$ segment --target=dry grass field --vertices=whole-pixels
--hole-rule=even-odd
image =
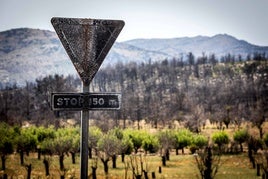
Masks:
[[[195,161],[194,156],[189,154],[181,155],[176,156],[173,152],[168,162],[167,160],[167,166],[161,168],[162,172],[159,174],[159,166],[161,166],[161,160],[160,156],[146,156],[146,167],[144,167],[148,172],[149,178],[152,178],[152,172],[156,172],[155,173],[156,178],[174,178],[172,179],[179,178],[185,179],[200,178],[199,171],[196,165]],[[224,179],[228,178],[233,179],[237,178],[242,179],[247,179],[262,178],[256,176],[256,170],[251,167],[249,160],[246,153],[236,155],[223,155],[221,158],[221,162],[219,170],[215,178],[218,179]],[[33,169],[31,177],[32,179],[55,178],[60,178],[60,172],[58,164],[58,158],[56,157],[51,158],[50,177],[45,176],[44,166],[42,160],[37,160],[35,154],[31,154],[30,156],[26,158],[26,163],[32,163]],[[101,178],[118,179],[125,178],[127,171],[127,178],[132,179],[132,172],[130,168],[126,169],[125,164],[121,162],[121,158],[118,156],[117,163],[117,168],[112,170],[112,161],[109,162],[109,174],[106,176],[104,175],[103,166],[100,160],[98,162],[97,174],[97,178]],[[26,178],[26,171],[25,167],[19,165],[19,155],[16,154],[9,157],[7,163],[7,173],[9,177],[15,178],[22,179]],[[66,173],[65,178],[79,178],[79,157],[77,157],[77,164],[71,164],[71,158],[67,157],[64,162],[67,169],[68,169]],[[89,174],[91,174],[91,160],[89,160]],[[126,162],[128,160],[126,157]]]

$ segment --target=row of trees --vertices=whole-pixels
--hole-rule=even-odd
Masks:
[[[252,121],[260,130],[260,136],[263,137],[262,126],[268,114],[267,102],[268,94],[268,61],[265,55],[256,53],[253,57],[243,61],[234,59],[229,55],[221,61],[225,63],[219,63],[214,55],[206,56],[204,53],[202,57],[195,58],[193,54],[189,53],[186,60],[177,58],[160,62],[151,62],[138,64],[133,62],[127,64],[119,63],[113,66],[109,66],[99,71],[90,86],[92,92],[122,92],[122,107],[120,111],[116,112],[92,112],[92,118],[102,121],[107,124],[106,120],[114,119],[114,125],[119,126],[118,120],[123,120],[124,127],[127,125],[125,121],[139,121],[143,119],[150,123],[156,128],[168,125],[172,126],[173,121],[176,120],[181,122],[192,131],[199,132],[206,119],[218,123],[220,127],[225,124],[227,128],[231,121],[239,126],[243,120]],[[53,112],[50,108],[50,94],[53,92],[63,92],[80,91],[81,84],[79,79],[71,76],[66,77],[59,75],[53,75],[38,79],[33,83],[27,82],[25,87],[9,86],[1,90],[0,95],[0,108],[1,120],[9,123],[22,124],[22,121],[28,120],[37,125],[43,124],[47,125],[52,124],[58,126],[58,119],[63,118],[74,118],[79,119],[79,113],[69,112]]]
[[[141,152],[145,154],[152,153],[159,153],[162,161],[162,165],[166,167],[166,163],[170,158],[170,152],[173,148],[178,156],[180,150],[184,155],[184,149],[188,148],[192,154],[196,153],[197,166],[202,176],[207,174],[204,173],[207,165],[219,165],[219,158],[216,163],[212,160],[208,163],[201,163],[206,161],[201,158],[207,156],[209,151],[213,155],[227,153],[236,153],[243,152],[243,144],[248,144],[248,156],[254,167],[256,162],[260,163],[260,157],[257,157],[257,150],[266,148],[268,144],[268,133],[262,140],[250,135],[246,129],[238,130],[231,137],[224,131],[220,130],[215,132],[210,136],[206,136],[199,134],[193,133],[184,128],[175,130],[166,129],[151,133],[145,130],[113,128],[106,132],[95,126],[89,128],[89,158],[102,161],[104,168],[104,173],[108,175],[108,162],[112,161],[113,168],[116,168],[117,155],[121,155],[121,161],[125,163],[125,155],[130,157],[129,163],[125,165],[133,169],[131,157],[137,156],[137,154]],[[27,169],[27,178],[30,178],[32,170],[32,163],[24,162],[25,154],[28,158],[29,153],[38,153],[36,160],[43,160],[45,175],[50,176],[50,166],[54,156],[58,156],[59,169],[63,179],[68,170],[64,164],[65,157],[71,155],[72,163],[76,164],[76,155],[79,151],[80,144],[79,137],[79,127],[69,127],[56,129],[53,127],[35,127],[21,128],[17,126],[12,127],[4,123],[0,123],[0,135],[1,139],[0,143],[1,169],[5,171],[7,157],[15,151],[20,155],[20,165]],[[96,163],[91,166],[92,170],[92,174],[96,174],[97,167]],[[141,172],[133,171],[133,175],[140,175],[144,172],[149,172],[144,168]],[[214,171],[209,173],[211,179]],[[212,139],[209,141],[209,137]]]
[[[116,168],[116,160],[118,155],[121,155],[122,162],[125,162],[125,155],[136,154],[142,151],[146,153],[159,153],[162,157],[162,165],[166,167],[166,163],[170,158],[170,151],[174,148],[178,156],[180,150],[184,153],[184,148],[189,148],[192,154],[202,149],[210,142],[214,143],[220,151],[226,152],[224,146],[230,142],[231,138],[223,131],[219,131],[212,134],[212,141],[209,141],[207,136],[193,133],[186,129],[170,130],[163,130],[153,133],[144,130],[128,129],[124,129],[115,128],[105,132],[93,125],[89,130],[89,158],[97,157],[103,164],[105,174],[108,174],[108,163],[111,159],[113,163],[113,168]],[[63,178],[67,171],[67,169],[64,164],[64,159],[69,153],[72,159],[72,163],[76,164],[76,155],[79,151],[80,146],[79,127],[71,127],[55,129],[54,127],[37,127],[33,126],[25,128],[15,127],[10,126],[5,123],[0,123],[0,135],[1,139],[0,143],[1,169],[5,171],[7,158],[11,154],[16,151],[20,157],[20,165],[27,168],[28,178],[30,177],[32,169],[32,163],[25,162],[25,155],[29,156],[29,153],[38,153],[36,160],[43,160],[46,177],[50,175],[50,167],[52,156],[58,156],[59,164],[59,169],[62,173]],[[236,144],[241,146],[241,151],[243,151],[242,144],[246,142],[249,138],[249,133],[245,130],[239,130],[233,135],[233,140]],[[96,173],[97,166],[92,166],[93,173]],[[265,139],[266,144],[268,140],[268,134]]]

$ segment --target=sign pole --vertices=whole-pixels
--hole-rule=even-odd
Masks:
[[[80,140],[80,178],[83,179],[84,179],[88,177],[88,139],[89,121],[89,110],[87,110],[83,109],[81,112],[81,128],[80,135],[81,133]],[[89,93],[89,85],[82,83],[82,92],[85,93]]]
[[[88,178],[88,141],[89,119],[89,109],[99,109],[103,108],[118,109],[120,108],[120,100],[118,95],[103,95],[93,94],[90,98],[89,87],[91,81],[97,72],[110,49],[124,26],[124,21],[116,20],[111,20],[83,18],[68,18],[52,17],[51,22],[63,45],[66,51],[74,65],[83,82],[82,85],[82,94],[74,95],[75,94],[52,95],[52,105],[54,109],[64,109],[64,107],[72,109],[77,109],[82,108],[81,115],[80,160],[80,178],[84,179]]]

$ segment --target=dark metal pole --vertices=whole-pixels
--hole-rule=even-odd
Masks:
[[[80,143],[80,179],[84,179],[88,178],[88,138],[89,120],[89,110],[82,110],[81,113],[81,120]],[[83,93],[89,93],[89,85],[85,85],[83,82]]]

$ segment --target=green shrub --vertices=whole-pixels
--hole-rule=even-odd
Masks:
[[[195,150],[201,149],[206,146],[208,145],[208,139],[207,137],[200,134],[195,134],[197,135],[193,135],[192,138],[190,146],[190,148],[189,148],[192,154],[193,154],[197,151]]]
[[[0,151],[2,166],[1,170],[5,170],[6,166],[5,163],[8,155],[13,153],[14,149],[14,134],[15,136],[14,128],[10,127],[8,124],[4,123],[0,123]]]
[[[122,151],[121,149],[122,154],[131,154],[132,150],[133,152],[134,147],[133,143],[129,136],[127,135],[123,135],[122,144]]]
[[[223,131],[221,131],[214,133],[212,136],[212,141],[216,144],[218,145],[220,151],[222,150],[222,146],[229,143],[230,139],[229,141],[229,137],[227,133]]]
[[[147,132],[142,130],[127,129],[123,131],[124,135],[127,135],[131,140],[132,141],[135,152],[136,153],[138,152],[138,148],[139,150],[141,146],[142,148],[142,143],[144,139],[144,138],[147,134]]]
[[[242,143],[246,142],[249,138],[250,135],[249,135],[248,131],[243,129],[244,130],[239,130],[235,132],[233,137],[234,141],[238,142],[240,146],[240,151],[243,152],[243,148]]]
[[[198,135],[194,135],[192,140],[192,144],[196,145],[198,148],[203,148],[203,147],[208,145],[208,138],[207,137],[203,135],[197,134]]]
[[[193,135],[193,133],[187,129],[181,129],[175,132],[175,138],[174,145],[175,143],[176,154],[178,154],[178,149],[181,149],[183,154],[184,152],[184,148],[188,146],[192,143]]]
[[[142,147],[146,152],[149,151],[150,153],[154,153],[158,151],[159,147],[159,142],[156,136],[155,136],[148,134],[144,139],[142,142]]]

